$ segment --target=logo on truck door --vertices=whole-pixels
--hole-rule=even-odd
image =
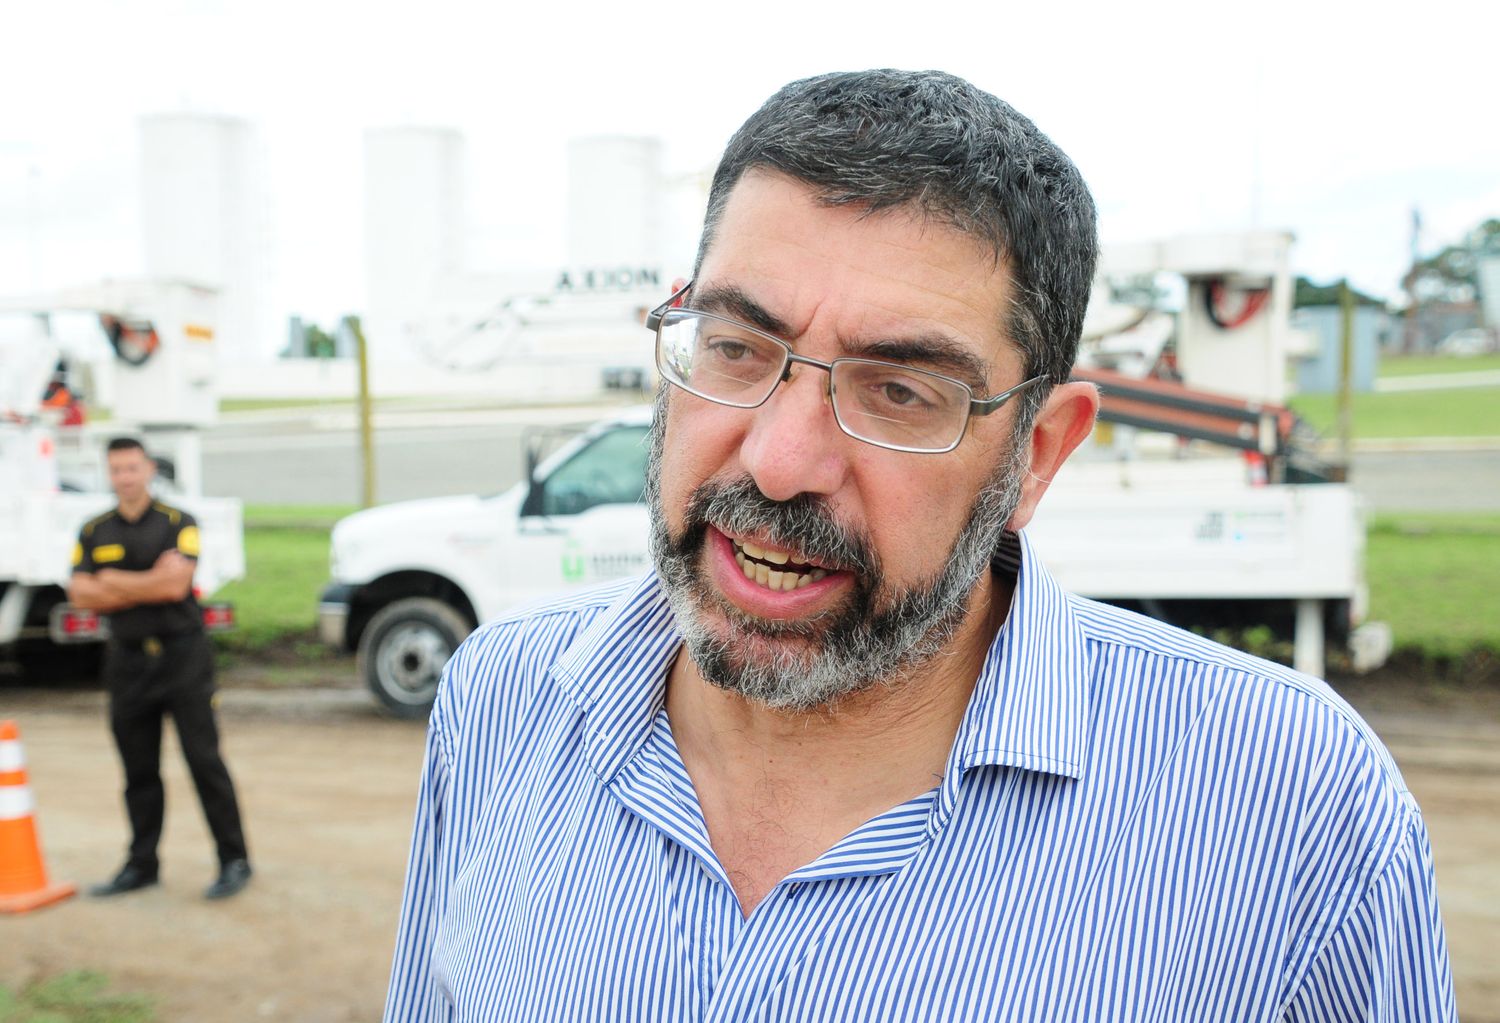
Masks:
[[[561,570],[563,578],[567,583],[582,583],[585,578],[585,559],[581,546],[576,540],[569,539],[565,545],[562,553]]]
[[[620,578],[641,573],[648,567],[647,553],[642,550],[621,549],[614,547],[607,549],[587,550],[574,538],[565,543],[561,558],[561,573],[564,580],[571,584]]]

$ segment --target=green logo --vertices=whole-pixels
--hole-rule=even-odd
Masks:
[[[570,582],[581,582],[585,575],[585,559],[581,548],[577,541],[571,539],[566,542],[562,555],[562,574],[565,581]]]

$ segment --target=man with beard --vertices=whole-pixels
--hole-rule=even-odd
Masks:
[[[1097,251],[1093,202],[1072,162],[1012,108],[951,75],[879,71],[812,78],[783,88],[732,139],[713,181],[696,270],[651,317],[661,374],[648,483],[656,571],[644,578],[520,613],[482,628],[451,661],[435,707],[387,1010],[387,1019],[1036,1020],[1453,1018],[1453,1001],[1424,828],[1394,766],[1367,727],[1322,683],[1058,589],[1020,535],[1057,469],[1091,429],[1098,399],[1091,387],[1069,382]]]

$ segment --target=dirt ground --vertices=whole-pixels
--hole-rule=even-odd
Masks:
[[[166,754],[169,805],[161,887],[115,900],[76,899],[29,915],[0,919],[0,983],[13,985],[80,967],[105,972],[118,990],[152,995],[164,1021],[348,1021],[378,1019],[384,994],[423,742],[423,727],[381,717],[361,691],[346,689],[279,691],[232,687],[224,690],[221,708],[227,758],[240,788],[256,876],[243,896],[214,905],[199,898],[215,868],[207,833],[173,739]],[[1428,816],[1463,1021],[1500,1023],[1500,781],[1500,689],[1461,691],[1375,679],[1344,689],[1389,744]],[[21,722],[48,868],[54,878],[86,884],[109,876],[122,858],[126,834],[117,792],[118,768],[104,721],[102,694],[87,690],[51,692],[0,687],[0,715]]]

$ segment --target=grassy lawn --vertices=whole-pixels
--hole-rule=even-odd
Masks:
[[[15,992],[0,984],[0,1023],[151,1023],[156,1017],[150,998],[112,993],[108,989],[108,980],[101,974],[90,971],[71,971],[33,983]]]
[[[281,398],[259,399],[219,399],[219,412],[259,411],[270,409],[297,409],[323,406],[336,407],[349,407],[356,403],[357,398],[352,396],[333,398]]]
[[[1430,658],[1455,658],[1482,646],[1500,652],[1500,514],[1478,515],[1403,514],[1378,516],[1370,525],[1367,542],[1366,573],[1370,588],[1370,618],[1390,623],[1397,649],[1417,649]]]
[[[313,644],[317,620],[317,603],[320,592],[328,580],[329,530],[312,528],[252,527],[245,529],[246,576],[215,593],[215,598],[235,603],[238,629],[215,637],[220,649],[248,653],[262,652],[286,639]]]
[[[1371,594],[1371,618],[1390,623],[1398,649],[1414,649],[1431,658],[1456,658],[1479,648],[1500,649],[1500,514],[1443,515],[1408,513],[1375,517],[1369,528],[1366,567]],[[275,648],[311,662],[331,656],[315,639],[318,597],[328,578],[329,531],[333,522],[353,509],[349,506],[251,506],[245,510],[247,577],[224,588],[222,597],[236,604],[240,628],[217,638],[220,648],[227,653],[262,657]]]
[[[246,577],[223,588],[215,597],[235,603],[239,628],[215,638],[221,650],[251,654],[264,653],[274,646],[291,640],[299,653],[313,660],[327,655],[315,637],[318,597],[328,580],[329,534],[334,521],[354,510],[353,506],[297,506],[249,505],[244,510]]]
[[[328,505],[290,505],[252,504],[243,508],[243,520],[246,530],[268,528],[330,530],[339,519],[359,509],[357,505],[350,504]]]
[[[1419,355],[1409,356],[1382,356],[1378,368],[1378,376],[1382,378],[1442,374],[1451,374],[1500,370],[1500,353],[1467,357]]]
[[[1387,393],[1361,393],[1353,396],[1353,433],[1355,438],[1399,438],[1500,436],[1500,386]],[[1332,395],[1297,395],[1288,403],[1300,415],[1325,434],[1332,435],[1336,419],[1336,397]]]

